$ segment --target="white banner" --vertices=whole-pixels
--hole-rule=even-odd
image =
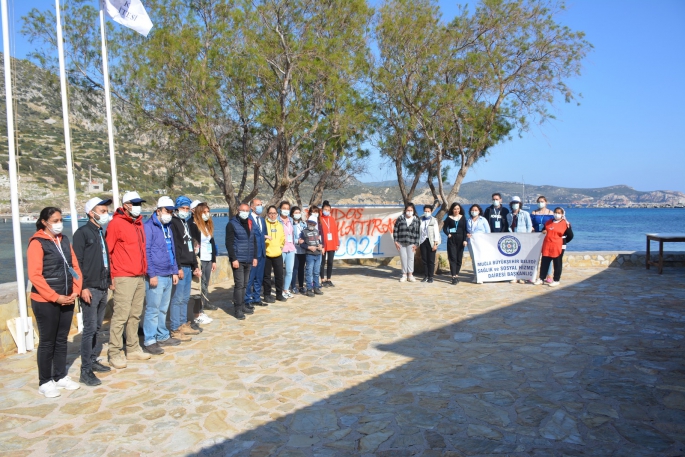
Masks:
[[[101,0],[106,13],[112,20],[141,34],[147,37],[153,25],[143,5],[140,0]]]
[[[505,232],[501,233],[476,233],[470,239],[476,267],[477,282],[490,282],[510,280],[535,280],[537,265],[540,256],[544,235],[540,233],[518,233]]]
[[[336,220],[340,242],[340,247],[335,254],[335,259],[373,258],[392,257],[398,254],[393,241],[392,232],[395,221],[403,211],[401,207],[338,207],[331,210]]]

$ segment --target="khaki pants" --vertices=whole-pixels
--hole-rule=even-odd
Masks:
[[[138,334],[139,323],[143,308],[145,296],[145,285],[144,276],[137,276],[135,277],[114,277],[113,282],[115,289],[113,293],[113,313],[110,324],[110,336],[108,354],[109,358],[119,355],[123,350],[123,333],[126,332],[126,349],[127,353],[141,351]]]

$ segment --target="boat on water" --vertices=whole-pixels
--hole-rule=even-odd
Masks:
[[[26,216],[21,216],[19,219],[20,223],[25,224],[35,224],[38,218],[35,216],[30,215]]]
[[[70,222],[71,220],[71,215],[64,215],[63,217],[63,221],[66,222]],[[77,220],[80,222],[84,222],[88,221],[88,218],[86,217],[79,217]]]

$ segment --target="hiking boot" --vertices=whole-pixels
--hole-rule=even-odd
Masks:
[[[234,317],[238,320],[243,320],[246,318],[245,317],[242,306],[234,305]]]
[[[323,293],[320,288],[315,288],[314,290],[314,294],[317,295],[323,295]]]
[[[183,325],[187,325],[192,329],[202,334],[203,330],[198,323],[193,320],[193,321],[188,322],[185,324]]]
[[[159,341],[156,343],[160,345],[158,346],[176,346],[180,345],[181,341],[178,339],[170,337],[163,341]]]
[[[243,313],[249,315],[254,314],[254,308],[252,307],[247,307],[246,305],[242,305],[242,309]]]
[[[92,371],[95,372],[107,372],[111,371],[111,368],[102,364],[98,361],[94,361],[92,364]]]
[[[309,297],[314,297],[315,295],[314,291],[310,289],[308,291],[307,289],[306,296]]]
[[[179,340],[182,342],[187,342],[192,340],[192,337],[183,333],[179,328],[178,330],[170,332],[171,337]]]
[[[161,355],[165,352],[163,348],[156,342],[156,343],[146,346],[144,346],[143,350],[148,353],[154,355]]]
[[[96,377],[92,370],[86,369],[81,369],[80,377],[79,382],[88,386],[92,387],[96,386],[101,385],[101,381]]]
[[[177,330],[181,332],[186,335],[196,335],[200,333],[200,330],[197,330],[193,328],[192,327],[187,321],[186,323],[180,326]]]
[[[127,358],[124,357],[122,353],[117,355],[109,358],[109,365],[117,369],[123,369],[127,367]]]
[[[151,355],[142,351],[143,350],[139,350],[130,352],[126,355],[126,359],[130,361],[140,361],[149,360],[151,357]]]

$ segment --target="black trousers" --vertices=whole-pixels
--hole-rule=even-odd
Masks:
[[[424,264],[425,276],[429,278],[433,278],[435,267],[436,251],[433,251],[432,246],[428,238],[420,245],[421,258]]]
[[[464,249],[463,240],[457,241],[452,241],[452,238],[449,238],[447,245],[447,251],[450,268],[451,276],[457,276],[459,273],[462,266],[462,262]]]
[[[553,280],[557,282],[560,280],[562,272],[563,258],[564,251],[562,249],[562,253],[556,258],[543,256],[542,257],[540,272],[540,279],[544,280],[549,269],[550,263],[552,263],[553,267]]]
[[[272,267],[274,273],[275,281],[276,297],[280,299],[283,295],[283,290],[284,270],[283,259],[281,255],[274,257],[266,257],[262,286],[264,297],[271,295],[272,283],[271,277]]]
[[[52,380],[59,381],[67,375],[66,361],[67,357],[67,340],[73,317],[74,305],[62,306],[56,303],[48,302],[40,302],[32,300],[32,307],[39,331],[39,344],[37,352],[37,361],[39,376],[39,386]]]
[[[307,253],[303,254],[296,254],[295,257],[291,288],[293,290],[296,286],[300,288],[304,287],[305,269],[306,259]]]
[[[97,341],[97,333],[101,329],[106,309],[108,297],[108,290],[104,290],[89,288],[92,296],[91,303],[85,303],[82,299],[80,303],[83,321],[83,329],[81,343],[81,369],[92,369],[93,362],[97,361],[97,357],[100,351],[96,351]]]
[[[234,281],[233,304],[236,306],[242,306],[244,303],[245,293],[252,266],[252,262],[239,262],[238,268],[232,268],[233,272]]]
[[[323,255],[321,261],[320,273],[320,277],[330,279],[332,274],[333,262],[335,254],[335,251],[326,251]],[[326,276],[323,274],[326,273]]]

